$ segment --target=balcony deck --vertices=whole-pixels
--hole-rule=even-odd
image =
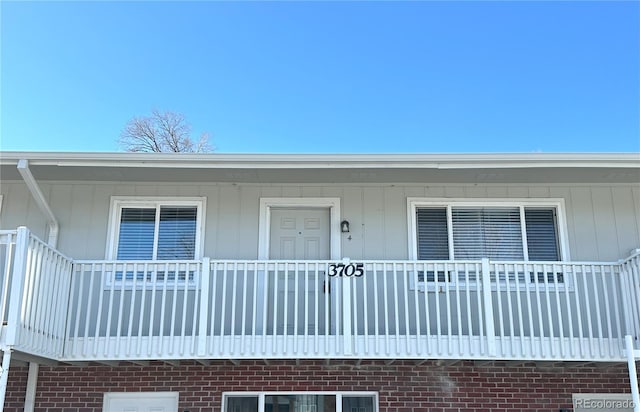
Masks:
[[[0,264],[2,269],[0,311],[4,324],[0,340],[3,347],[63,362],[119,360],[254,359],[460,359],[621,362],[625,360],[625,335],[640,336],[640,253],[618,262],[500,262],[485,260],[471,261],[315,261],[213,260],[206,258],[199,261],[91,261],[70,259],[31,235],[26,228],[0,232]]]

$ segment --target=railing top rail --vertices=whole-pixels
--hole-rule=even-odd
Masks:
[[[33,233],[29,232],[29,240],[38,243],[44,247],[51,250],[52,251],[61,257],[69,261],[73,261],[73,259],[72,258],[67,256],[61,252],[56,248],[51,246],[46,242],[45,242],[33,234]]]
[[[630,252],[630,255],[620,260],[619,262],[624,264],[633,259],[640,256],[640,248],[636,249],[635,249]]]
[[[201,264],[203,260],[116,260],[86,259],[81,260],[74,260],[73,263],[76,264],[103,264],[116,265],[139,264],[163,265],[166,264]]]
[[[0,230],[0,245],[2,245],[15,244],[15,240],[17,233],[17,231],[13,230]]]
[[[397,264],[420,265],[478,265],[482,263],[482,260],[393,260],[371,259],[351,259],[348,261],[353,262],[369,264]],[[343,259],[319,260],[285,260],[233,259],[210,259],[211,264],[303,264],[319,264],[344,263]],[[595,265],[602,266],[619,266],[621,262],[577,261],[518,261],[488,260],[491,265],[508,265],[565,266]],[[76,264],[148,264],[158,265],[167,264],[198,264],[203,262],[203,260],[126,260],[83,259],[72,261]]]

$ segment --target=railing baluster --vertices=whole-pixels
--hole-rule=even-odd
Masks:
[[[469,351],[471,355],[475,354],[473,339],[474,334],[473,325],[472,305],[471,298],[471,283],[469,279],[469,264],[464,262],[464,271],[465,291],[467,314],[467,322]],[[425,291],[429,290],[425,284]],[[474,268],[476,274],[479,272]],[[427,317],[428,320],[428,314]]]
[[[147,292],[150,273],[149,272],[149,264],[145,262],[143,266],[142,286],[141,289],[142,293],[141,300],[141,310],[140,317],[138,325],[138,334],[137,355],[140,356],[142,352],[143,330],[146,308],[146,296]],[[152,312],[149,312],[148,316],[150,324],[152,321]],[[147,338],[150,342],[152,336],[150,332]]]
[[[592,265],[593,281],[594,298],[596,311],[597,315],[596,316],[598,329],[599,343],[599,353],[601,357],[604,357],[604,353],[603,351],[605,342],[601,311],[601,307],[598,286],[596,272],[596,268],[598,268],[597,271],[600,275],[600,279],[606,274],[604,274],[601,266]]]
[[[569,289],[570,289],[570,285],[573,280],[574,275],[573,271],[569,271],[569,266],[561,265],[563,278],[564,282],[564,288],[565,303],[568,323],[569,337],[569,349],[571,357],[574,358],[576,357],[575,348],[574,341],[575,343],[574,328],[573,319],[574,315],[571,309]]]
[[[220,329],[220,343],[218,348],[218,352],[221,356],[224,351],[225,336],[226,322],[226,312],[228,292],[227,287],[227,280],[229,273],[228,262],[223,262],[223,277],[222,281],[221,304]]]
[[[251,354],[255,355],[257,349],[256,345],[257,337],[257,321],[258,323],[257,315],[257,311],[258,299],[257,300],[258,278],[259,275],[258,270],[258,264],[254,262],[251,264],[253,276],[253,280],[252,284],[253,294],[252,301],[253,303],[252,307],[251,324],[251,335],[252,339],[251,346]],[[261,295],[264,296],[264,293]]]
[[[309,262],[304,262],[304,289],[305,293],[304,300],[304,328],[303,332],[304,346],[303,351],[306,356],[309,350],[308,329],[309,331],[309,292],[310,288],[309,275]],[[317,298],[317,288],[318,282],[315,282],[316,287],[313,288],[314,292],[314,302]],[[317,266],[317,263],[314,264]]]
[[[156,317],[156,304],[158,288],[159,288],[158,281],[158,270],[159,268],[158,263],[153,263],[149,265],[152,269],[145,277],[149,279],[149,287],[151,291],[150,302],[149,321],[147,343],[146,356],[153,356],[154,331],[154,325]]]
[[[276,353],[276,343],[278,324],[278,306],[279,286],[278,288],[279,280],[279,274],[280,264],[276,263],[274,266],[274,280],[273,303],[273,313],[272,340],[271,351],[274,356]]]
[[[390,344],[389,337],[389,331],[390,315],[388,301],[388,295],[389,293],[387,275],[387,267],[386,263],[382,263],[383,271],[383,286],[384,308],[384,320],[385,350],[385,354],[389,355]]]
[[[536,264],[531,264],[529,265],[532,275],[533,283],[533,287],[535,295],[536,310],[538,322],[539,333],[540,337],[539,342],[539,347],[542,358],[547,358],[546,347],[544,344],[544,339],[545,337],[542,307],[542,303],[540,293],[540,286],[537,279]]]
[[[39,321],[42,315],[41,304],[42,296],[42,291],[40,287],[41,276],[40,275],[40,270],[42,259],[41,249],[37,243],[31,239],[29,245],[32,252],[31,254],[28,275],[29,282],[25,292],[29,294],[28,301],[28,305],[24,310],[23,321],[21,325],[22,329],[28,333],[28,340],[24,343],[30,348],[34,348],[36,336],[35,336]]]
[[[550,352],[551,356],[555,356],[555,345],[553,344],[555,335],[554,334],[554,327],[553,316],[551,308],[551,303],[548,278],[547,273],[547,265],[542,263],[541,268],[541,272],[543,277],[543,281],[545,296],[545,300],[547,311],[547,316],[549,324],[548,326],[549,330]]]
[[[363,273],[361,278],[363,294],[362,298],[363,300],[363,328],[364,350],[364,354],[368,355],[370,353],[369,332],[369,285],[368,280],[369,278],[366,273],[367,269],[366,265],[363,263]],[[375,270],[372,272],[375,277]],[[417,312],[417,304],[416,306],[416,314]]]
[[[101,268],[101,274],[100,287],[106,290],[99,292],[99,299],[97,316],[96,327],[96,337],[94,341],[93,356],[97,357],[99,349],[99,341],[102,316],[104,301],[104,295],[109,292],[106,288],[107,284],[105,269],[105,263],[102,263]],[[109,287],[112,287],[115,282],[116,273],[117,267],[113,265],[113,272],[109,274],[110,278]]]
[[[216,298],[210,295],[211,265],[210,259],[206,257],[202,259],[197,276],[196,288],[194,296],[194,310],[198,309],[194,316],[194,320],[192,336],[194,340],[194,344],[195,348],[191,348],[193,352],[200,356],[206,355],[207,331],[208,326],[209,304],[211,300]],[[197,343],[195,342],[196,330],[196,325],[198,333]],[[196,314],[198,317],[198,325],[195,324]],[[211,333],[211,340],[213,335],[213,330]]]
[[[283,270],[284,274],[283,280],[284,284],[283,309],[283,349],[284,353],[288,353],[288,338],[289,320],[288,316],[290,311],[289,308],[289,275],[290,268],[289,262],[284,262],[284,266]]]
[[[243,275],[243,282],[241,308],[242,308],[241,319],[241,336],[240,355],[243,356],[245,355],[246,341],[247,332],[246,328],[247,314],[247,308],[248,304],[247,300],[248,278],[248,270],[247,263],[243,261],[241,271]]]
[[[217,288],[219,273],[221,264],[217,262],[212,262],[211,277],[212,288],[211,297],[211,313],[210,320],[211,338],[210,340],[208,354],[214,354],[214,343],[218,340],[222,340],[222,332],[219,337],[215,332],[216,321],[215,323],[217,307],[222,304],[222,296],[224,295],[224,291],[221,292],[219,297]],[[208,308],[209,302],[203,302],[204,308]]]
[[[500,355],[504,357],[505,341],[505,331],[503,315],[502,300],[501,291],[500,268],[500,264],[496,263],[492,265],[495,275],[496,303],[497,301],[498,315],[499,331],[501,346],[501,351]],[[503,264],[502,266],[505,271],[505,286],[507,289],[508,294],[508,279],[509,275],[506,271],[506,265]]]
[[[135,308],[136,296],[137,292],[138,264],[134,262],[133,267],[133,275],[131,293],[131,302],[129,312],[129,318],[127,332],[127,336],[126,355],[130,357],[132,342],[133,331],[132,333]],[[124,295],[122,299],[124,301]]]
[[[191,272],[193,271],[194,275],[199,268],[192,268],[192,264],[188,263],[182,263],[185,268],[185,277],[184,281],[181,285],[182,301],[182,318],[180,324],[180,334],[178,337],[174,336],[174,340],[179,341],[179,347],[178,352],[182,357],[185,352],[186,326],[187,320],[186,311],[187,313],[187,304],[189,300],[189,277]],[[194,313],[191,319],[191,326],[192,330],[196,328],[195,321],[197,313],[195,306],[196,302],[194,300]],[[175,299],[177,302],[177,295]]]
[[[12,259],[15,248],[16,237],[14,233],[7,233],[6,236],[7,239],[5,244],[5,258],[2,282],[2,292],[0,310],[0,322],[3,322],[7,320],[7,312],[9,304],[9,293],[13,262],[15,258]]]
[[[301,265],[304,269],[304,264],[294,263],[294,280],[293,278],[294,286],[294,292],[293,313],[294,317],[293,324],[293,336],[294,340],[293,344],[294,346],[293,350],[296,355],[298,352],[298,338],[300,334],[298,322],[299,318],[300,303],[299,302],[301,297],[299,293],[299,287],[300,269]]]
[[[442,356],[441,340],[442,334],[440,306],[441,306],[441,289],[439,277],[437,272],[437,268],[436,264],[433,265],[434,287],[435,291],[434,294],[435,304],[436,320],[436,324],[437,354]],[[427,273],[425,273],[425,285],[428,280],[427,277]]]
[[[170,324],[168,336],[172,338],[175,336],[175,324],[177,316],[177,306],[178,288],[178,284],[180,269],[180,262],[172,264],[174,268],[172,297]],[[170,339],[169,346],[167,351],[169,355],[173,355],[175,350],[175,339]],[[168,269],[164,277],[168,279],[168,275],[170,272]],[[167,267],[171,264],[167,263]],[[163,308],[165,306],[163,303]]]
[[[578,331],[580,347],[580,355],[585,358],[585,351],[584,342],[585,338],[584,333],[582,311],[582,305],[580,297],[580,291],[578,277],[574,267],[573,283],[574,285],[576,304],[576,319],[578,326]],[[580,267],[579,271],[582,276],[584,283],[584,273],[583,275],[584,268]]]
[[[86,310],[82,350],[82,355],[87,356],[87,351],[89,340],[89,327],[92,323],[91,314],[93,306],[93,287],[95,275],[95,268],[96,264],[92,263],[90,266],[89,283],[89,291],[86,305],[82,306],[82,297],[84,290],[84,283],[86,266],[83,264],[81,265],[80,280],[80,285],[78,290],[79,300],[79,304],[78,308],[81,309]],[[95,335],[97,340],[98,334],[98,323],[93,324],[96,329]],[[80,318],[80,311],[76,316],[78,322]],[[77,326],[75,336],[78,337]]]
[[[316,296],[314,300],[315,309],[314,310],[314,326],[315,324],[314,333],[315,338],[314,341],[314,353],[318,354],[320,350],[319,343],[318,343],[320,335],[320,304],[321,300],[326,300],[326,297],[329,293],[329,286],[330,288],[329,280],[326,274],[326,269],[321,278],[320,265],[315,265],[315,272],[316,292]],[[325,341],[327,333],[325,328]],[[320,288],[322,288],[322,294],[320,294]]]
[[[351,308],[351,314],[350,319],[352,319],[351,334],[353,336],[358,336],[358,301],[357,286],[354,278],[350,277],[348,281],[349,281],[351,288],[350,300],[351,304],[347,305]]]
[[[448,355],[451,356],[453,352],[452,345],[452,312],[451,308],[450,287],[450,281],[446,267],[446,263],[443,267],[445,294],[446,307],[447,327],[447,332],[446,336],[447,340],[447,347]],[[438,276],[438,271],[436,271],[435,276]]]
[[[411,270],[411,277],[408,281],[414,284],[413,285],[414,313],[416,329],[415,350],[416,355],[421,355],[421,347],[420,343],[422,338],[422,332],[420,319],[419,304],[419,294],[418,292],[419,288],[417,270],[415,264],[410,264]],[[407,271],[405,263],[405,272]],[[365,331],[366,329],[366,321],[365,323]],[[366,308],[365,311],[366,314]]]
[[[631,316],[630,322],[633,326],[635,322],[635,327],[628,333],[633,333],[633,336],[640,337],[640,253],[627,261],[627,266],[629,266],[629,275],[627,276],[629,280],[629,286],[628,291],[630,295],[630,300],[631,306],[629,309]]]
[[[461,300],[460,285],[460,281],[458,273],[459,271],[458,263],[454,262],[452,265],[445,262],[445,273],[447,277],[452,269],[453,273],[453,280],[455,288],[456,309],[456,313],[457,317],[456,322],[458,333],[457,332],[458,346],[458,354],[460,357],[464,353],[463,344],[463,329]]]
[[[587,325],[588,329],[589,345],[590,351],[589,356],[593,357],[595,352],[593,344],[595,340],[593,333],[593,327],[591,317],[591,311],[592,307],[590,303],[589,294],[589,284],[588,280],[586,273],[585,265],[581,265],[581,271],[583,280],[584,290],[585,306],[587,314]],[[592,266],[590,272],[592,277],[596,275],[593,272]]]
[[[236,348],[235,342],[236,328],[237,301],[237,289],[238,267],[238,262],[233,262],[233,277],[232,281],[231,302],[230,312],[231,312],[229,344],[229,350],[231,354],[235,354]]]
[[[264,290],[262,294],[264,297],[262,311],[262,354],[266,354],[267,350],[267,343],[268,315],[268,311],[267,309],[269,297],[269,263],[260,263],[264,268],[264,273],[263,277],[264,281]]]
[[[553,279],[553,293],[555,297],[556,303],[556,313],[558,321],[559,333],[560,352],[562,359],[566,357],[565,343],[564,324],[563,320],[562,307],[560,303],[560,289],[558,281],[559,272],[557,264],[551,264],[551,272]]]
[[[483,303],[486,326],[486,330],[488,354],[492,356],[496,354],[495,333],[495,329],[493,317],[493,308],[491,284],[491,280],[490,276],[491,272],[489,261],[488,259],[482,259],[482,279]]]
[[[610,291],[608,285],[615,281],[615,279],[611,271],[611,267],[606,266],[603,265],[603,272],[605,272],[605,267],[606,267],[606,277],[602,276],[601,280],[603,288],[605,301],[606,325],[608,337],[609,356],[613,357],[614,340],[613,336],[612,323],[612,316],[615,320],[615,315],[610,307],[609,296]],[[613,291],[614,296],[615,298],[615,291]]]
[[[527,307],[527,311],[529,327],[529,332],[530,352],[531,356],[535,356],[537,353],[537,347],[535,343],[535,328],[533,318],[533,313],[531,300],[531,279],[529,275],[530,267],[528,264],[524,263],[522,265],[524,276],[524,281],[526,293],[525,292]],[[542,340],[542,335],[540,335],[540,340]]]
[[[507,306],[507,311],[509,322],[509,331],[510,340],[509,338],[510,354],[512,357],[516,357],[515,348],[516,328],[515,328],[513,312],[514,310],[511,294],[512,287],[510,278],[509,273],[513,273],[514,281],[518,278],[518,274],[514,267],[510,264],[505,263],[503,267],[505,272],[505,283]],[[518,294],[518,288],[516,288],[516,294]],[[503,316],[502,312],[500,316]]]
[[[378,278],[379,276],[377,268],[379,266],[375,263],[372,263],[373,282],[373,286],[374,312],[374,316],[375,352],[377,356],[380,352],[380,341],[379,337],[380,335],[379,326],[380,322],[379,307],[379,299]]]
[[[123,313],[125,296],[126,274],[120,284],[120,291],[117,319],[115,339],[115,355],[120,357],[120,344],[122,340],[122,331]],[[136,275],[135,270],[135,262],[132,266],[133,277],[137,276]]]
[[[67,318],[66,323],[67,327],[66,332],[65,341],[71,343],[67,345],[67,353],[62,353],[63,356],[67,356],[71,354],[76,355],[77,353],[78,336],[79,328],[79,322],[82,314],[79,310],[84,306],[80,303],[81,295],[79,292],[77,295],[79,302],[77,305],[75,301],[76,298],[76,286],[79,281],[82,286],[82,283],[83,275],[78,275],[77,268],[83,268],[84,264],[72,265],[72,271],[70,289],[70,295],[69,304],[67,308]],[[75,322],[73,322],[73,328],[71,327],[72,323],[72,316],[75,316]],[[88,310],[89,306],[87,305],[83,307]],[[81,286],[79,290],[83,290]]]

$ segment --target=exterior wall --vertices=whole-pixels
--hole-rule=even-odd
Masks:
[[[341,216],[351,222],[351,241],[343,238],[342,255],[357,259],[406,259],[408,255],[407,237],[407,197],[494,198],[563,198],[565,202],[570,258],[574,261],[613,261],[627,256],[630,250],[640,247],[640,187],[636,185],[482,185],[478,184],[460,185],[367,185],[345,184],[324,185],[224,184],[159,184],[85,183],[39,183],[60,223],[59,249],[71,257],[79,259],[104,259],[111,196],[202,196],[207,198],[206,227],[204,238],[205,256],[223,259],[257,259],[259,206],[259,197],[341,197]],[[4,197],[0,219],[0,229],[12,229],[20,225],[27,225],[42,239],[45,235],[46,222],[23,182],[3,182],[0,192]]]
[[[450,367],[440,366],[433,360],[417,366],[412,362],[397,362],[390,365],[377,361],[365,361],[357,367],[354,362],[333,361],[328,366],[322,361],[274,361],[268,366],[259,361],[242,361],[238,367],[222,360],[207,366],[186,362],[177,367],[155,362],[148,366],[124,366],[118,367],[96,366],[79,367],[71,366],[49,367],[41,366],[35,403],[35,411],[63,412],[101,411],[104,392],[180,391],[179,410],[192,412],[219,411],[223,392],[236,391],[371,391],[379,393],[379,407],[381,412],[393,412],[425,410],[458,411],[553,411],[572,408],[572,393],[628,393],[630,389],[626,365],[620,364],[607,369],[590,367],[573,367],[566,363],[564,367],[544,368],[529,364],[518,366],[501,363],[485,367],[477,366],[467,361]],[[11,368],[5,412],[22,411],[27,368]]]

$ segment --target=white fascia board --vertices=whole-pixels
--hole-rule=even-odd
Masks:
[[[244,154],[210,153],[204,154],[182,153],[105,153],[60,152],[0,152],[0,164],[16,164],[21,159],[28,159],[31,165],[126,167],[203,168],[246,168],[267,169],[308,168],[318,169],[329,168],[404,168],[449,169],[516,168],[580,167],[595,168],[611,167],[622,168],[640,168],[640,153],[522,153],[450,154]]]

